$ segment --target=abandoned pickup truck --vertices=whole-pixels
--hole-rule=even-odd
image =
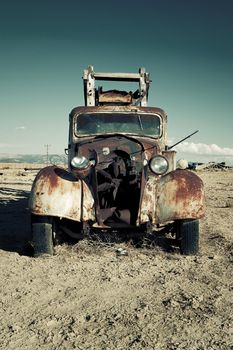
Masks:
[[[35,256],[46,254],[52,255],[58,232],[63,232],[77,239],[84,237],[92,232],[96,234],[129,232],[139,235],[149,234],[154,235],[163,232],[170,235],[179,247],[182,254],[197,254],[199,247],[199,219],[203,217],[205,212],[203,183],[197,175],[181,166],[176,165],[176,152],[167,146],[167,115],[161,108],[147,106],[150,78],[144,68],[140,68],[138,73],[107,73],[95,72],[90,65],[83,74],[85,106],[74,108],[71,112],[69,118],[68,165],[68,169],[56,166],[48,166],[39,171],[33,183],[29,203],[32,220],[32,240]],[[134,92],[115,90],[103,90],[102,86],[97,88],[95,84],[97,80],[104,81],[138,82],[138,89]]]

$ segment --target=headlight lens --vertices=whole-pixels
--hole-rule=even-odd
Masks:
[[[150,167],[151,171],[158,175],[160,175],[166,173],[168,169],[168,162],[166,158],[162,156],[157,156],[153,158],[152,158],[150,162]]]
[[[74,168],[79,169],[81,169],[79,170],[88,168],[89,164],[89,160],[86,157],[82,156],[80,157],[74,157],[71,161],[71,166]]]

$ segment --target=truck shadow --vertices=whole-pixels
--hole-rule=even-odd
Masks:
[[[33,249],[30,243],[32,239],[30,225],[30,214],[28,208],[29,191],[20,190],[9,187],[1,187],[0,192],[2,199],[0,203],[0,249],[12,252],[18,252],[20,255],[33,256]],[[158,248],[165,252],[174,252],[178,249],[174,245],[174,240],[161,236],[147,235],[146,237],[123,234],[114,234],[98,233],[88,238],[97,241],[107,242],[114,244],[131,241],[135,248],[145,248],[154,249]],[[67,236],[65,240],[68,245],[72,245],[77,243],[77,240],[71,239]]]
[[[30,217],[28,209],[28,205],[29,191],[19,190],[12,187],[2,187],[0,190],[1,197],[3,198],[0,202],[0,249],[12,252],[16,252],[21,255],[25,255],[32,256],[32,249],[29,243],[31,239],[30,226]]]

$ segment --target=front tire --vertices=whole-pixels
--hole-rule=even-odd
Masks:
[[[39,257],[45,255],[53,255],[54,251],[54,240],[53,223],[53,219],[49,217],[45,217],[33,216],[32,219],[32,240],[34,251],[34,257]]]
[[[181,254],[186,255],[195,255],[198,253],[199,249],[199,220],[180,220],[177,224],[176,236],[177,240],[179,243]]]

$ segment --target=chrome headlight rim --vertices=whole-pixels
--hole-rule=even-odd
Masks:
[[[167,158],[163,156],[159,155],[152,157],[149,163],[150,170],[155,174],[158,175],[162,175],[166,173],[168,171],[169,165]],[[163,164],[160,164],[158,163],[162,161],[163,161]],[[157,168],[155,167],[156,165],[157,167]]]
[[[90,162],[86,157],[82,156],[74,156],[71,160],[71,162],[70,163],[72,168],[76,170],[84,170],[89,168],[90,166]]]

